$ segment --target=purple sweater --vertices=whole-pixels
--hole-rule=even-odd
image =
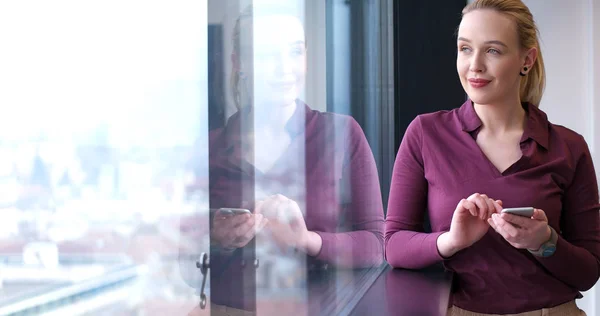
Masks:
[[[474,312],[499,314],[517,313],[556,306],[582,296],[580,292],[591,288],[600,276],[600,208],[597,182],[590,152],[582,136],[566,128],[548,122],[546,114],[535,106],[526,105],[526,127],[520,143],[523,157],[501,174],[478,147],[475,138],[482,124],[469,99],[459,109],[420,115],[410,124],[402,142],[395,162],[385,229],[385,248],[387,261],[394,267],[417,269],[442,261],[447,269],[455,272],[454,305]],[[436,246],[437,237],[449,230],[453,213],[459,201],[477,192],[502,200],[505,207],[521,207],[530,206],[544,210],[549,219],[549,224],[560,234],[555,254],[547,258],[534,257],[528,251],[514,248],[492,229],[477,243],[446,260],[441,257]],[[428,215],[433,233],[423,233],[424,215]]]
[[[212,209],[223,207],[252,208],[256,187],[259,183],[264,188],[271,188],[269,194],[282,194],[296,201],[302,209],[308,230],[318,233],[323,238],[322,249],[312,261],[348,267],[363,267],[381,264],[383,260],[383,235],[384,215],[377,171],[373,155],[361,128],[355,120],[348,116],[311,110],[308,106],[298,101],[296,110],[286,126],[292,140],[288,149],[268,172],[263,174],[241,157],[247,133],[243,129],[252,119],[252,115],[246,110],[239,111],[230,118],[225,128],[212,132],[210,138],[210,204]],[[213,302],[252,310],[252,303],[247,300],[241,305],[237,299],[229,300],[242,294],[232,293],[241,289],[241,279],[250,280],[251,269],[245,272],[236,262],[241,260],[243,248],[230,258],[211,254],[211,266],[221,267],[220,277],[211,281]],[[244,284],[245,293],[249,293],[254,284]]]

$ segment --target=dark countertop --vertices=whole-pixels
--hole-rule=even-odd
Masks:
[[[309,271],[306,286],[303,291],[306,299],[303,303],[291,303],[287,307],[293,306],[294,315],[323,315],[327,316],[348,315],[387,316],[385,315],[435,316],[446,315],[451,295],[452,274],[445,271],[441,265],[421,270],[414,270],[394,269],[386,263],[381,266],[365,269],[338,269],[318,267]],[[281,311],[271,309],[267,310],[263,307],[257,316],[268,315],[280,315]],[[210,315],[208,311],[197,310],[187,315]],[[277,304],[277,297],[268,298],[263,296],[262,301]],[[286,304],[278,306],[285,308]],[[209,293],[208,298],[212,299]]]
[[[367,269],[347,270],[332,270],[324,272],[311,273],[309,278],[308,295],[309,315],[368,315],[373,316],[386,315],[435,316],[446,315],[450,300],[452,279],[452,274],[448,272],[440,265],[417,271],[413,270],[394,269],[386,263],[379,267]]]
[[[388,265],[379,276],[354,308],[349,315],[380,315],[435,316],[446,315],[450,299],[451,292],[452,274],[445,271],[441,265],[417,271],[398,269],[393,269]]]

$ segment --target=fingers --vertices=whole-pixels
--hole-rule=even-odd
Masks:
[[[487,215],[487,211],[488,207],[486,199],[483,198],[479,196],[478,196],[472,200],[477,206],[476,216],[480,218],[480,219],[484,219]]]
[[[266,218],[262,217],[260,221],[256,226],[256,234],[257,234],[264,229],[264,228],[269,222],[270,221]]]
[[[260,201],[256,201],[254,209],[254,213],[257,214],[262,214],[262,209],[265,202],[266,201],[262,200]]]
[[[531,227],[535,222],[532,221],[532,219],[522,216],[504,213],[505,214],[500,214],[500,217],[507,222],[508,222],[512,224],[526,229],[531,228]]]
[[[535,236],[540,235],[540,231],[547,227],[547,218],[542,210],[535,209],[532,218],[503,213],[504,214],[493,214],[492,218],[488,220],[489,225],[507,241],[514,247],[519,249],[523,249],[527,248],[536,250],[540,243],[535,240],[540,239]],[[548,239],[545,237],[541,239]]]
[[[240,215],[236,215],[229,218],[227,220],[232,227],[236,227],[248,222],[249,220],[253,220],[253,215],[251,214],[242,214]]]
[[[468,211],[471,215],[477,217],[477,206],[472,202],[466,199],[462,199],[459,203],[459,208],[461,208]]]
[[[488,224],[499,234],[506,240],[507,240],[512,237],[505,231],[497,225],[493,217],[493,216],[487,220]]]
[[[548,219],[544,211],[540,209],[534,209],[534,214],[532,217],[532,219],[539,220],[543,221],[547,223],[548,221]]]
[[[467,204],[461,200],[460,205],[466,209],[473,216],[478,217],[483,220],[490,218],[494,213],[500,213],[502,209],[502,200],[495,200],[490,198],[485,194],[474,193],[465,200],[472,204]],[[473,204],[474,208],[470,206]]]
[[[238,225],[234,228],[235,234],[236,236],[240,236],[244,235],[247,231],[253,228],[255,224],[255,216],[250,215],[245,221]]]
[[[236,247],[243,247],[255,236],[256,232],[256,227],[262,219],[264,217],[261,215],[256,215],[249,219],[245,222],[234,229],[233,244]]]
[[[512,241],[514,237],[518,236],[519,232],[519,230],[513,225],[505,220],[499,215],[495,214],[491,217],[494,222],[496,227],[496,231],[500,233],[507,241]]]
[[[496,214],[497,213],[501,213],[501,212],[503,208],[503,202],[500,200],[496,200],[494,205],[495,205]]]
[[[260,206],[259,211],[263,214],[268,218],[275,219],[283,223],[290,223],[296,220],[300,219],[304,220],[302,212],[298,204],[293,200],[288,198],[281,194],[277,194],[266,199]]]
[[[475,193],[466,199],[472,202],[477,206],[476,213],[471,215],[478,217],[483,220],[489,217],[490,213],[491,215],[495,209],[491,200],[488,196],[484,194]]]
[[[250,226],[243,234],[238,237],[236,237],[235,241],[237,241],[235,245],[238,247],[241,247],[248,243],[256,234],[258,229],[256,228],[260,225],[262,225],[263,217],[262,215],[256,215],[254,221],[253,219],[254,225]],[[238,233],[244,231],[242,230],[238,230]]]
[[[282,215],[282,220],[287,223],[291,224],[293,223],[297,223],[300,221],[304,222],[304,216],[298,204],[294,201],[290,199],[288,199],[286,204],[282,206],[282,207],[281,211],[283,216]]]
[[[488,218],[488,222],[492,228],[506,240],[512,239],[512,238],[504,229],[500,228],[496,222],[493,217],[489,219]]]
[[[223,247],[233,247],[237,248],[244,247],[254,236],[259,230],[263,228],[266,223],[262,214],[243,214],[239,215],[216,216],[213,221],[213,226],[211,229],[211,237],[218,241]]]
[[[487,204],[487,211],[484,218],[482,219],[487,219],[491,217],[495,212],[496,210],[495,201],[489,198],[486,198],[485,200]]]
[[[274,201],[272,205],[272,209],[273,213],[272,216],[280,220],[285,217],[285,212],[283,211],[288,203],[288,200],[280,197],[277,197]]]
[[[261,205],[261,213],[270,218],[277,218],[280,214],[279,209],[283,203],[285,203],[289,200],[284,195],[279,194],[268,197]]]
[[[494,218],[489,218],[487,221],[490,226],[496,231],[498,231],[498,228],[493,219]]]

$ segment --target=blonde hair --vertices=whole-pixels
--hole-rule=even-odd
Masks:
[[[238,64],[240,63],[241,41],[241,21],[248,19],[252,19],[256,16],[280,15],[287,15],[295,17],[301,20],[301,16],[297,15],[297,9],[290,5],[285,3],[275,2],[264,2],[266,3],[255,4],[247,6],[241,13],[236,20],[234,25],[232,34],[233,52],[238,57]],[[242,89],[240,86],[240,70],[232,67],[230,83],[233,100],[238,111],[242,106]],[[252,30],[244,34],[244,36],[252,36]],[[258,10],[254,10],[255,6]]]
[[[463,17],[468,13],[476,10],[489,9],[506,15],[510,17],[515,21],[518,34],[519,43],[523,49],[537,48],[537,57],[528,74],[521,79],[520,88],[520,94],[521,102],[526,102],[538,106],[542,98],[545,86],[545,71],[543,59],[539,42],[539,32],[529,8],[520,0],[475,0],[464,8],[462,12]]]

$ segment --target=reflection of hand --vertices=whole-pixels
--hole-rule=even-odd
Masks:
[[[484,194],[475,193],[466,199],[461,200],[458,204],[454,212],[449,232],[441,235],[438,240],[438,248],[442,256],[448,257],[461,250],[469,247],[479,240],[486,234],[490,227],[487,221],[494,213],[499,213],[502,208],[502,202],[499,200],[494,200],[489,198]]]
[[[302,212],[296,202],[282,195],[279,194],[257,203],[256,208],[256,212],[264,215],[268,220],[267,228],[273,238],[280,248],[293,247],[311,255],[316,255],[320,250],[322,241],[319,235],[313,232],[308,231]]]
[[[260,214],[251,214],[229,215],[222,213],[219,211],[214,215],[210,238],[223,248],[238,248],[243,247],[265,226],[268,221]]]
[[[530,218],[509,214],[494,214],[488,221],[490,225],[500,234],[514,247],[520,249],[528,249],[534,251],[538,250],[542,244],[550,239],[551,233],[547,218],[544,211],[539,209],[534,209],[534,215]]]

